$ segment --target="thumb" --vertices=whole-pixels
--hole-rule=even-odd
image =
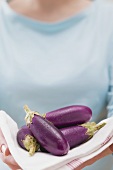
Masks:
[[[1,147],[1,152],[5,155],[3,156],[7,156],[11,154],[8,147],[6,146],[8,145],[2,144]]]
[[[8,147],[6,147],[5,156],[11,155],[10,151]]]
[[[113,153],[113,145],[112,143],[109,147],[112,153]]]
[[[7,145],[6,141],[2,132],[0,128],[0,150],[4,155],[5,156],[11,155],[10,154],[10,152]]]

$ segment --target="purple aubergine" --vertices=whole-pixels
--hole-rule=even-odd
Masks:
[[[27,124],[29,127],[34,136],[41,146],[42,146],[50,153],[54,155],[59,156],[67,154],[69,150],[70,149],[69,144],[60,130],[53,125],[53,124],[36,113],[32,111],[26,106],[24,108],[27,114],[25,119]]]
[[[69,106],[62,108],[52,111],[49,112],[45,114],[43,114],[43,118],[44,116],[48,121],[52,122],[55,126],[59,128],[64,127],[76,125],[85,123],[89,121],[91,119],[92,115],[92,111],[89,107],[82,105],[71,105],[73,106]]]
[[[80,145],[81,144],[82,144],[86,142],[90,139],[92,138],[96,131],[97,131],[103,127],[106,123],[103,123],[98,125],[97,126],[95,122],[88,122],[86,123],[81,125],[68,127],[62,128],[60,129],[61,131],[64,135],[70,146],[70,150],[71,149]],[[47,152],[46,148],[45,150],[40,144],[40,151],[43,152]]]
[[[99,124],[99,126],[97,123],[97,125],[93,122],[89,122],[81,125],[76,126],[72,126],[59,129],[61,130],[61,131],[64,135],[70,146],[70,149],[75,147],[81,144],[86,142],[87,141],[91,138],[92,138],[96,131],[97,131],[103,127],[106,123]]]
[[[17,141],[18,143],[21,147],[22,148],[30,152],[28,153],[31,155],[33,155],[37,150],[38,152],[39,146],[39,145],[37,141],[33,135],[31,131],[28,126],[25,125],[21,127],[17,133]]]

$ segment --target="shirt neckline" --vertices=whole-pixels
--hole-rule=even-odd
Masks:
[[[29,28],[31,27],[41,31],[53,32],[63,30],[73,25],[74,24],[75,24],[84,19],[87,18],[88,15],[89,17],[92,11],[92,9],[95,5],[96,0],[89,6],[81,12],[70,17],[61,21],[51,22],[45,22],[36,20],[23,15],[19,13],[18,13],[11,8],[8,3],[7,0],[3,0],[1,6],[4,12],[4,14],[8,16],[8,19],[10,19],[15,22],[16,21],[17,23],[17,21],[23,24],[24,25],[28,26]]]

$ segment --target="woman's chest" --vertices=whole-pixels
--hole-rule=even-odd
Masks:
[[[104,101],[108,88],[109,78],[108,74],[107,53],[107,44],[101,44],[101,41],[96,41],[101,38],[92,35],[88,37],[84,33],[81,38],[80,34],[73,34],[73,36],[68,34],[56,36],[38,36],[38,38],[34,36],[17,35],[17,37],[11,37],[10,42],[3,39],[0,48],[0,58],[1,62],[0,73],[0,78],[1,84],[0,93],[1,107],[5,103],[13,108],[14,103],[20,105],[21,109],[25,103],[30,103],[33,107],[37,109],[36,106],[43,112],[67,105],[75,104],[85,104],[90,106],[95,107],[102,97]]]
[[[1,60],[0,77],[5,81],[1,81],[6,87],[14,90],[18,87],[19,89],[29,87],[36,87],[39,92],[42,88],[42,91],[46,89],[48,91],[65,89],[66,93],[69,92],[74,91],[78,92],[83,91],[95,91],[99,92],[102,87],[106,86],[108,82],[108,69],[107,56],[106,58],[107,52],[107,48],[103,48],[105,45],[97,41],[97,44],[92,42],[97,40],[93,36],[86,38],[85,35],[79,39],[79,34],[73,37],[65,36],[65,39],[59,37],[53,38],[43,37],[36,40],[34,36],[31,40],[30,37],[26,40],[20,41],[19,36],[17,41],[12,40],[11,43],[13,44],[7,44],[7,46],[3,43],[0,50]]]

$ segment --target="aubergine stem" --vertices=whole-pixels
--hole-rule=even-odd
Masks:
[[[90,121],[87,125],[87,123],[85,124],[79,125],[82,126],[86,128],[87,128],[87,130],[86,134],[89,135],[89,138],[93,137],[94,133],[99,130],[107,124],[104,122],[100,124],[96,124],[96,126],[94,122],[93,124],[92,121],[90,124]]]
[[[25,149],[29,151],[29,155],[31,156],[37,151],[39,151],[37,150],[41,147],[40,146],[37,141],[33,136],[27,135],[25,136],[25,140],[22,141],[24,145],[25,148],[27,148]]]
[[[44,118],[46,118],[46,113],[44,113],[40,115]]]
[[[86,122],[86,123],[79,125],[82,126],[90,130],[90,129],[93,130],[91,129],[97,125],[95,122],[94,122]]]
[[[26,105],[24,106],[24,110],[26,113],[25,120],[27,125],[31,124],[32,123],[32,119],[34,116],[35,115],[41,115],[39,113],[35,111],[31,111],[29,107]]]
[[[94,122],[87,122],[80,125],[83,125],[85,127],[91,127],[96,125],[96,123]]]

